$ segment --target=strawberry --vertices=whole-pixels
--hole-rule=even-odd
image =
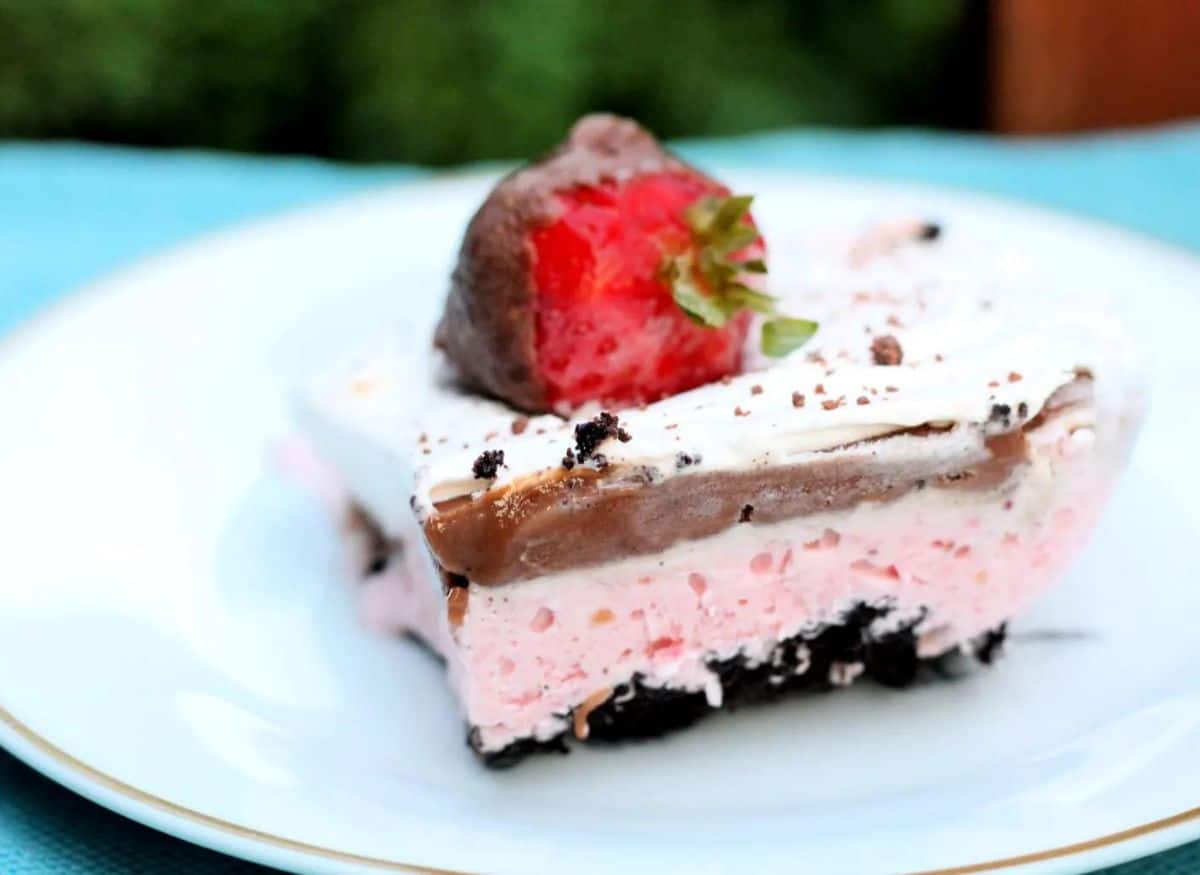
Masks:
[[[748,275],[765,272],[765,247],[749,214],[750,197],[733,197],[724,186],[665,152],[650,135],[633,123],[609,116],[588,116],[576,124],[565,143],[548,157],[501,180],[468,226],[437,340],[467,381],[528,411],[567,410],[594,399],[612,407],[648,402],[738,373],[753,311],[773,313],[773,299],[748,285]],[[801,320],[771,319],[763,329],[768,353],[794,347],[810,336],[816,325]]]

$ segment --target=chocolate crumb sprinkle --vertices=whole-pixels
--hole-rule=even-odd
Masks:
[[[702,459],[701,455],[697,453],[677,452],[675,458],[675,464],[678,471],[688,467],[701,464]]]
[[[757,396],[762,394],[763,390],[763,386],[755,384],[750,388],[751,395]]]
[[[814,394],[821,395],[825,394],[826,391],[824,385],[818,382],[814,389]]]
[[[1028,414],[1028,404],[1023,401],[1019,403],[1017,413],[1018,411],[1018,416],[1022,419],[1026,418]]]
[[[748,411],[739,406],[734,408],[734,415],[738,417],[744,417],[749,415],[750,411]]]
[[[1019,372],[1013,371],[1008,374],[1007,379],[1009,383],[1013,383],[1018,382],[1024,378]]]
[[[840,396],[836,399],[827,400],[822,402],[822,407],[826,410],[835,410],[843,405],[845,396]]]
[[[864,395],[860,396],[856,399],[856,403],[861,406],[870,404],[870,399]]]
[[[600,444],[609,438],[614,437],[623,442],[629,441],[632,437],[620,426],[618,417],[608,412],[601,412],[593,420],[575,425],[574,433],[576,446],[573,461],[584,462],[591,458]],[[570,467],[564,463],[564,467]]]
[[[529,419],[526,417],[517,417],[511,424],[511,432],[515,435],[519,435],[525,432],[529,424]]]
[[[795,390],[792,394],[792,405],[796,408],[803,408],[805,405],[805,395]]]
[[[878,336],[872,341],[870,349],[874,363],[881,366],[893,366],[901,364],[903,360],[903,350],[897,339],[892,334]]]
[[[942,228],[939,223],[926,221],[921,227],[918,236],[921,241],[927,242],[931,242],[939,239],[942,233]]]
[[[738,520],[739,523],[747,523],[752,521],[754,510],[753,505],[749,504],[745,504],[741,509]]]
[[[568,448],[562,460],[561,464],[564,469],[569,470],[573,469],[576,464],[576,459],[573,449]]]
[[[473,463],[472,472],[475,478],[479,479],[492,480],[496,478],[500,467],[504,465],[504,450],[488,450],[481,453]]]

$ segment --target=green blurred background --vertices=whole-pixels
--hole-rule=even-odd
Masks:
[[[715,135],[798,125],[913,125],[977,128],[983,115],[984,4],[967,0],[362,0],[0,0],[0,138],[64,138],[266,152],[304,153],[358,161],[403,161],[442,165],[477,159],[523,157],[558,140],[573,119],[587,110],[607,109],[635,116],[664,137]]]

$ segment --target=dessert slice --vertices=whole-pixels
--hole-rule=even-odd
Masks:
[[[492,766],[565,741],[657,735],[718,709],[800,690],[846,686],[861,677],[904,686],[925,662],[963,651],[991,662],[1008,621],[1056,580],[1087,537],[1123,463],[1138,419],[1140,398],[1128,343],[1110,317],[1022,278],[1001,285],[989,254],[928,223],[903,220],[860,234],[832,229],[817,238],[792,238],[774,257],[790,284],[777,300],[764,292],[765,248],[742,200],[665,153],[633,124],[604,117],[582,121],[561,151],[503,181],[469,227],[434,353],[384,349],[321,381],[299,404],[299,417],[317,452],[344,483],[345,527],[363,618],[376,629],[413,633],[442,655],[466,716],[470,745]],[[803,311],[818,323],[778,315]]]

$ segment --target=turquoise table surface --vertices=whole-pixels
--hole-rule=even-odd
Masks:
[[[199,233],[280,210],[318,202],[374,186],[418,177],[428,171],[405,167],[348,167],[308,159],[235,157],[208,153],[151,151],[70,144],[0,144],[0,332],[11,329],[76,286],[118,266]],[[743,138],[683,143],[679,149],[696,162],[895,178],[983,190],[1106,219],[1200,251],[1200,125],[1072,139],[998,141],[982,137],[902,131],[877,133],[781,132]],[[270,871],[200,849],[127,821],[55,785],[0,751],[0,872],[4,875],[54,875],[143,872],[189,875]],[[1182,875],[1200,872],[1200,843],[1108,870],[1104,875]]]

